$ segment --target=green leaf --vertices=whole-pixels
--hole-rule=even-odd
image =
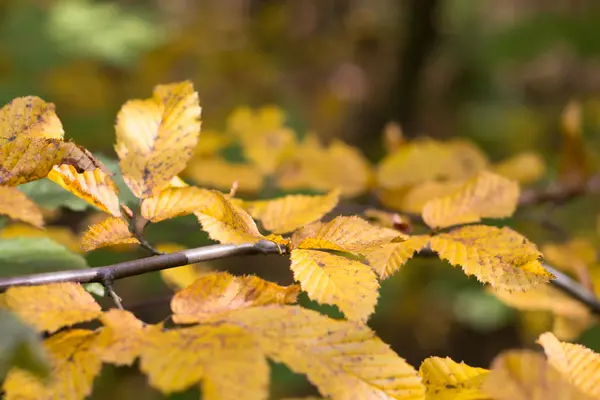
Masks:
[[[104,297],[106,295],[106,291],[105,288],[102,284],[96,282],[85,284],[83,286],[85,290],[89,293],[93,294],[100,297]]]
[[[4,277],[17,275],[74,269],[83,269],[89,267],[86,261],[82,256],[72,253],[66,248],[50,239],[46,238],[16,238],[10,239],[0,240],[0,277]]]
[[[35,331],[23,323],[13,314],[0,309],[0,381],[2,381],[11,367],[15,366],[28,371],[40,377],[47,377],[50,371],[49,359]]]

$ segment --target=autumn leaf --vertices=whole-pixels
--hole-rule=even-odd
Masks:
[[[263,239],[255,223],[249,214],[239,206],[234,204],[226,197],[222,193],[215,191],[211,191],[214,196],[208,207],[205,207],[201,212],[197,212],[196,215],[204,230],[208,233],[211,238],[224,244],[230,244],[253,243]]]
[[[171,308],[174,314],[172,318],[175,323],[189,323],[205,321],[212,319],[218,319],[220,315],[238,309],[273,304],[280,304],[295,303],[300,290],[299,285],[282,286],[266,281],[255,276],[236,277],[226,272],[220,272],[203,276],[184,289],[175,294],[171,302]]]
[[[99,248],[116,244],[133,243],[140,243],[129,230],[129,224],[123,219],[114,217],[110,217],[89,227],[87,231],[83,233],[81,240],[81,247],[83,251],[90,251]]]
[[[336,305],[345,315],[350,320],[366,321],[374,311],[378,296],[379,285],[373,271],[366,265],[358,261],[324,251],[295,249],[291,254],[291,269],[294,274],[294,279],[299,282],[310,298],[320,303]]]
[[[503,353],[492,362],[492,369],[483,385],[483,391],[494,399],[501,400],[529,400],[533,399],[556,400],[576,399],[581,400],[592,400],[592,396],[587,396],[576,388],[568,383],[555,368],[550,365],[541,354],[527,350],[512,350]]]
[[[60,332],[45,340],[44,345],[52,361],[52,367],[49,384],[45,385],[43,381],[39,380],[28,372],[18,369],[11,370],[4,383],[5,396],[6,400],[18,399],[22,400],[83,399],[91,394],[94,378],[100,374],[102,363],[96,352],[95,346],[96,334],[88,330],[75,329]]]
[[[77,172],[89,171],[104,167],[89,151],[71,142],[66,142],[60,139],[19,136],[13,141],[0,137],[0,185],[14,186],[46,177],[55,165],[66,164],[74,166]]]
[[[120,217],[121,213],[118,195],[118,189],[111,177],[98,168],[92,171],[84,171],[80,173],[71,165],[62,165],[53,167],[47,177],[58,185],[101,210],[116,217]]]
[[[156,195],[167,186],[169,181],[183,170],[192,156],[197,143],[200,130],[200,117],[201,111],[197,94],[190,82],[185,82],[156,86],[152,98],[145,100],[131,100],[124,104],[117,116],[116,131],[117,142],[115,148],[120,160],[121,169],[127,184],[138,198],[144,198]]]
[[[499,175],[503,176],[509,179],[517,181],[523,184],[530,184],[540,179],[544,175],[546,168],[545,164],[541,156],[536,153],[526,152],[528,153],[521,153],[511,157],[493,166],[492,171]]]
[[[456,266],[460,265],[466,275],[475,275],[479,281],[489,284],[496,289],[503,290],[527,290],[541,283],[547,282],[554,277],[543,268],[538,259],[541,254],[534,245],[521,235],[507,227],[501,228],[479,225],[458,228],[448,233],[443,233],[430,238],[430,245],[433,251],[437,252],[441,258]]]
[[[424,248],[427,244],[429,240],[429,236],[423,235],[418,235],[410,237],[404,241],[393,243],[389,243],[377,248],[370,250],[365,253],[369,265],[378,275],[381,279],[385,279],[389,277],[399,270],[414,254]]]
[[[79,237],[67,227],[59,226],[51,226],[41,229],[25,224],[14,223],[4,227],[0,231],[0,238],[3,239],[26,238],[30,239],[37,238],[47,238],[63,246],[73,253],[80,253],[81,251]]]
[[[274,233],[281,234],[293,231],[307,224],[317,221],[336,206],[339,198],[339,190],[334,190],[328,194],[319,196],[297,195],[289,195],[278,199],[244,202],[242,206],[248,211],[253,218],[261,221],[264,228]]]
[[[215,156],[220,151],[224,149],[232,143],[232,138],[229,134],[212,130],[202,130],[202,140],[199,140],[194,152],[195,158],[196,159]]]
[[[164,331],[158,327],[152,327],[145,332],[140,357],[140,370],[148,376],[150,385],[158,389],[165,394],[182,391],[202,381],[203,399],[210,400],[267,399],[269,374],[268,364],[262,353],[251,336],[238,327],[225,324],[216,326],[202,325],[174,330]]]
[[[567,381],[587,395],[594,398],[600,398],[600,355],[589,349],[581,345],[564,342],[560,342],[552,333],[546,332],[539,336],[538,342],[544,349],[550,365],[554,367]]]
[[[286,364],[292,371],[304,374],[319,390],[323,396],[338,399],[424,399],[424,388],[415,370],[378,338],[367,326],[350,321],[331,319],[315,311],[295,306],[281,306],[273,305],[240,310],[228,314],[226,319],[228,323],[238,325],[248,332],[266,354],[275,361]]]
[[[391,242],[397,239],[406,238],[407,236],[396,230],[382,227],[371,224],[365,220],[355,216],[349,217],[339,216],[320,226],[316,232],[303,240],[297,247],[301,249],[326,249],[353,252],[358,252],[378,247]]]
[[[481,390],[483,383],[489,372],[485,369],[472,367],[463,362],[458,363],[449,358],[430,357],[422,362],[419,370],[419,374],[423,380],[427,391],[426,395],[428,400],[452,400],[456,399],[465,400],[475,400],[488,398]]]
[[[101,309],[91,295],[85,291],[81,285],[73,283],[56,283],[46,285],[29,287],[25,286],[16,286],[9,288],[5,294],[4,301],[8,308],[29,324],[40,331],[54,332],[63,327],[91,320],[100,316]]]
[[[446,181],[442,182],[434,181],[426,181],[414,185],[408,188],[404,188],[395,190],[381,190],[379,193],[380,202],[387,207],[409,213],[421,214],[425,205],[429,202],[435,199],[453,194],[459,190],[465,182],[461,181]]]
[[[23,221],[36,227],[41,228],[44,224],[43,216],[41,211],[35,203],[25,196],[25,194],[16,188],[0,186],[0,214],[8,216],[10,219]]]
[[[97,349],[100,359],[104,362],[119,365],[131,365],[138,356],[141,351],[143,335],[145,334],[143,322],[139,320],[131,313],[125,310],[111,309],[102,314],[100,318],[104,326],[98,335],[95,345]]]
[[[191,214],[195,212],[200,212],[205,208],[210,205],[214,198],[213,192],[195,187],[187,186],[189,187],[173,187],[165,189],[157,195],[144,199],[141,208],[142,216],[152,222],[158,222],[180,216]]]
[[[422,215],[424,222],[432,228],[442,228],[454,225],[477,222],[484,218],[503,218],[511,216],[516,208],[519,196],[519,188],[517,183],[489,172],[482,172],[467,182],[456,193],[430,201],[424,206]]]
[[[238,185],[238,191],[242,192],[253,193],[258,192],[263,185],[263,177],[260,170],[256,166],[248,164],[235,164],[228,162],[221,158],[214,157],[206,159],[192,159],[186,168],[185,172],[186,176],[190,177],[196,184],[215,188],[226,191],[230,189],[236,181]],[[204,140],[204,133],[200,143]]]
[[[0,143],[5,139],[8,141],[13,141],[20,136],[25,136],[33,138],[53,138],[62,139],[64,135],[63,127],[55,112],[55,106],[51,103],[47,103],[40,98],[35,96],[27,96],[13,99],[11,102],[0,109]]]
[[[160,272],[161,277],[166,284],[173,289],[177,290],[182,289],[191,284],[199,278],[213,272],[211,267],[205,263],[200,264],[190,264],[174,268],[162,269]],[[155,246],[156,250],[168,254],[181,251],[186,250],[186,247],[175,243],[160,243]]]

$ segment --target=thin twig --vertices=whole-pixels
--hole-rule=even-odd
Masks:
[[[122,304],[122,300],[118,294],[116,292],[113,287],[113,284],[109,282],[104,282],[104,286],[106,290],[113,300],[118,309],[124,310],[124,308]]]

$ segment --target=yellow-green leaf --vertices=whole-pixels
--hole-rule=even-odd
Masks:
[[[81,247],[83,251],[90,251],[99,248],[118,244],[131,243],[139,243],[139,242],[130,231],[128,222],[120,218],[114,217],[110,217],[89,227],[87,231],[83,233],[81,240]]]
[[[519,188],[518,183],[489,172],[481,172],[475,177],[468,181],[458,190],[453,194],[432,200],[424,206],[422,216],[426,224],[433,228],[442,228],[454,225],[477,222],[484,218],[503,218],[511,216],[516,208],[519,196]]]
[[[320,303],[336,305],[350,320],[366,321],[373,312],[377,301],[379,285],[375,274],[368,266],[358,261],[323,251],[295,249],[291,254],[291,266],[295,280],[299,282],[310,298]]]
[[[282,286],[266,281],[255,276],[236,277],[226,272],[218,272],[201,277],[192,284],[176,294],[171,301],[172,318],[175,323],[193,323],[217,318],[221,315],[237,309],[273,304],[295,303],[300,290],[299,285]]]
[[[41,228],[44,224],[43,216],[41,211],[34,202],[27,198],[23,192],[13,187],[8,187],[0,186],[0,214],[8,216],[10,219],[23,221],[36,227]]]
[[[192,82],[185,82],[156,86],[152,98],[145,100],[131,100],[124,104],[117,117],[116,130],[116,149],[125,181],[138,198],[144,198],[155,195],[168,186],[169,181],[183,170],[192,156],[197,143],[200,130],[200,120],[201,108],[199,104],[198,94],[194,91]]]
[[[485,369],[472,367],[463,362],[458,363],[449,358],[430,357],[422,362],[419,371],[419,375],[421,376],[426,387],[428,400],[475,400],[490,399],[487,395],[482,392],[482,385],[489,371]]]
[[[84,171],[80,173],[71,165],[62,165],[53,167],[47,177],[68,191],[105,212],[117,217],[121,216],[120,205],[118,195],[118,189],[111,177],[98,168],[91,171]]]
[[[242,205],[250,214],[254,218],[261,221],[264,228],[275,233],[279,234],[291,232],[305,225],[316,221],[320,219],[335,207],[339,198],[339,190],[334,190],[328,194],[319,196],[299,195],[289,195],[278,199],[246,202]]]
[[[541,255],[534,244],[518,233],[507,227],[501,228],[479,225],[458,228],[448,233],[444,233],[434,236],[430,240],[430,246],[443,259],[448,260],[452,265],[461,266],[466,275],[475,275],[479,281],[489,284],[496,289],[507,290],[527,290],[541,283],[547,282],[554,277],[543,267],[538,259]]]
[[[91,320],[100,316],[101,309],[92,296],[84,290],[80,284],[72,283],[57,283],[39,286],[10,287],[5,294],[4,301],[7,307],[13,311],[26,322],[40,331],[47,331],[51,333],[63,327]]]
[[[144,199],[141,208],[142,216],[152,222],[158,222],[169,219],[202,211],[205,207],[209,206],[214,197],[213,192],[195,187],[172,187],[164,190],[155,196]]]

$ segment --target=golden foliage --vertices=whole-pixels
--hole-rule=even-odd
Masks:
[[[381,202],[388,207],[410,213],[420,214],[427,203],[435,199],[453,194],[463,186],[464,182],[460,181],[448,181],[444,182],[432,181],[425,181],[406,188],[391,190],[384,189],[380,191],[379,196]]]
[[[291,254],[291,266],[295,280],[300,282],[303,290],[307,292],[308,296],[319,303],[336,305],[350,320],[366,321],[374,311],[378,296],[379,285],[376,277],[372,270],[366,265],[358,261],[324,251],[295,249]]]
[[[35,203],[25,196],[25,194],[16,188],[0,186],[0,214],[5,215],[14,220],[19,220],[27,223],[39,228],[43,227],[44,223],[42,212]]]
[[[503,218],[511,216],[516,208],[519,196],[519,186],[515,182],[489,172],[482,172],[463,185],[460,189],[453,194],[432,200],[424,206],[422,215],[425,223],[433,228],[441,228],[465,223],[478,222],[483,218]]]
[[[256,224],[248,213],[239,206],[231,202],[226,196],[219,192],[215,191],[211,191],[213,198],[208,206],[204,208],[201,212],[197,212],[196,215],[204,230],[208,233],[211,238],[224,244],[237,244],[251,242],[256,242],[262,239],[263,237],[258,230]]]
[[[83,251],[90,251],[99,248],[116,244],[135,243],[139,243],[138,239],[135,238],[129,229],[129,224],[123,219],[115,217],[110,217],[89,227],[87,231],[82,234],[81,241],[81,247]]]
[[[528,152],[526,153],[521,153],[511,157],[493,166],[493,172],[509,179],[517,181],[523,184],[533,183],[538,180],[544,175],[546,168],[544,161],[537,153]]]
[[[144,342],[140,356],[140,369],[148,376],[150,385],[167,394],[186,389],[202,380],[203,398],[208,400],[225,399],[237,400],[242,398],[253,399],[266,399],[268,394],[268,384],[269,374],[268,365],[262,353],[252,338],[240,328],[226,324],[216,326],[204,325],[174,330],[164,331],[157,327],[153,327],[144,333]]]
[[[282,286],[266,281],[254,276],[235,277],[225,272],[221,272],[206,275],[197,279],[194,283],[175,294],[171,302],[171,308],[174,314],[172,318],[175,323],[189,323],[207,321],[213,319],[218,319],[221,315],[233,310],[264,305],[295,303],[300,290],[299,285]]]
[[[142,339],[145,333],[144,324],[128,311],[112,309],[102,314],[100,318],[104,327],[97,336],[95,346],[99,349],[98,353],[103,362],[119,365],[131,365],[138,356],[141,350],[143,343]]]
[[[116,130],[117,141],[115,149],[120,159],[121,170],[127,184],[138,198],[144,198],[156,195],[167,186],[169,181],[183,170],[192,156],[197,143],[200,130],[200,119],[201,109],[199,105],[198,95],[190,82],[185,82],[156,86],[151,99],[129,101],[123,105],[117,117]]]
[[[464,362],[458,363],[449,358],[430,357],[422,362],[419,370],[419,374],[423,380],[426,388],[426,395],[428,400],[478,400],[488,398],[481,390],[485,379],[490,371],[485,369],[468,366]]]
[[[367,326],[350,321],[333,320],[314,311],[295,306],[281,306],[273,305],[232,312],[227,318],[228,322],[242,327],[251,334],[263,351],[275,361],[284,363],[297,373],[306,374],[308,378],[319,390],[323,396],[339,399],[385,399],[390,398],[424,400],[424,388],[415,370],[378,338]]]
[[[258,192],[263,185],[263,177],[257,167],[247,164],[236,164],[230,163],[220,158],[215,157],[209,158],[192,159],[185,170],[185,174],[191,178],[196,184],[211,187],[222,190],[229,190],[236,181],[238,191],[243,192],[254,193]],[[204,139],[204,132],[202,137],[201,143]]]
[[[4,301],[7,307],[28,323],[40,331],[54,332],[63,327],[91,320],[100,316],[101,309],[90,294],[85,291],[81,285],[73,283],[58,283],[49,285],[26,287],[10,287],[5,294]]]
[[[62,165],[58,166],[54,166],[47,177],[68,191],[105,212],[117,217],[121,216],[120,205],[118,195],[118,190],[111,177],[98,168],[91,171],[84,171],[80,173],[71,165]]]
[[[393,243],[389,243],[366,252],[366,255],[369,266],[376,272],[381,279],[385,279],[389,277],[399,270],[415,253],[426,247],[429,240],[429,236],[423,235],[418,235],[410,237],[404,241]]]
[[[261,221],[264,228],[275,233],[279,234],[291,232],[305,225],[316,221],[320,219],[335,207],[339,198],[339,190],[336,189],[326,195],[319,196],[297,195],[289,195],[278,199],[246,202],[245,201],[242,205],[250,214],[254,218]]]
[[[479,225],[458,228],[448,233],[444,233],[434,236],[430,240],[430,246],[442,258],[456,266],[460,265],[466,275],[475,275],[479,281],[489,284],[496,289],[505,290],[528,290],[541,283],[547,282],[554,277],[543,268],[538,259],[541,254],[534,245],[521,235],[507,227],[501,228]]]
[[[187,186],[189,187],[171,187],[162,191],[157,195],[144,199],[141,206],[141,212],[143,217],[153,222],[158,222],[180,216],[191,214],[195,212],[200,212],[205,208],[209,206],[214,197],[213,192],[195,187]]]
[[[594,398],[600,398],[600,355],[585,347],[577,344],[568,343],[559,341],[552,333],[546,332],[539,337],[538,342],[544,349],[550,365],[557,369],[567,381],[587,395]]]
[[[0,110],[0,142],[10,142],[15,140],[19,137],[42,138],[49,138],[62,139],[64,135],[63,127],[55,112],[55,106],[51,103],[47,103],[37,96],[17,97]]]
[[[57,333],[44,342],[44,346],[48,352],[53,363],[51,374],[51,381],[46,385],[27,372],[19,369],[11,370],[4,383],[5,399],[10,400],[44,400],[67,399],[82,399],[91,394],[94,378],[100,373],[102,364],[94,346],[96,338],[94,331],[75,329]]]

